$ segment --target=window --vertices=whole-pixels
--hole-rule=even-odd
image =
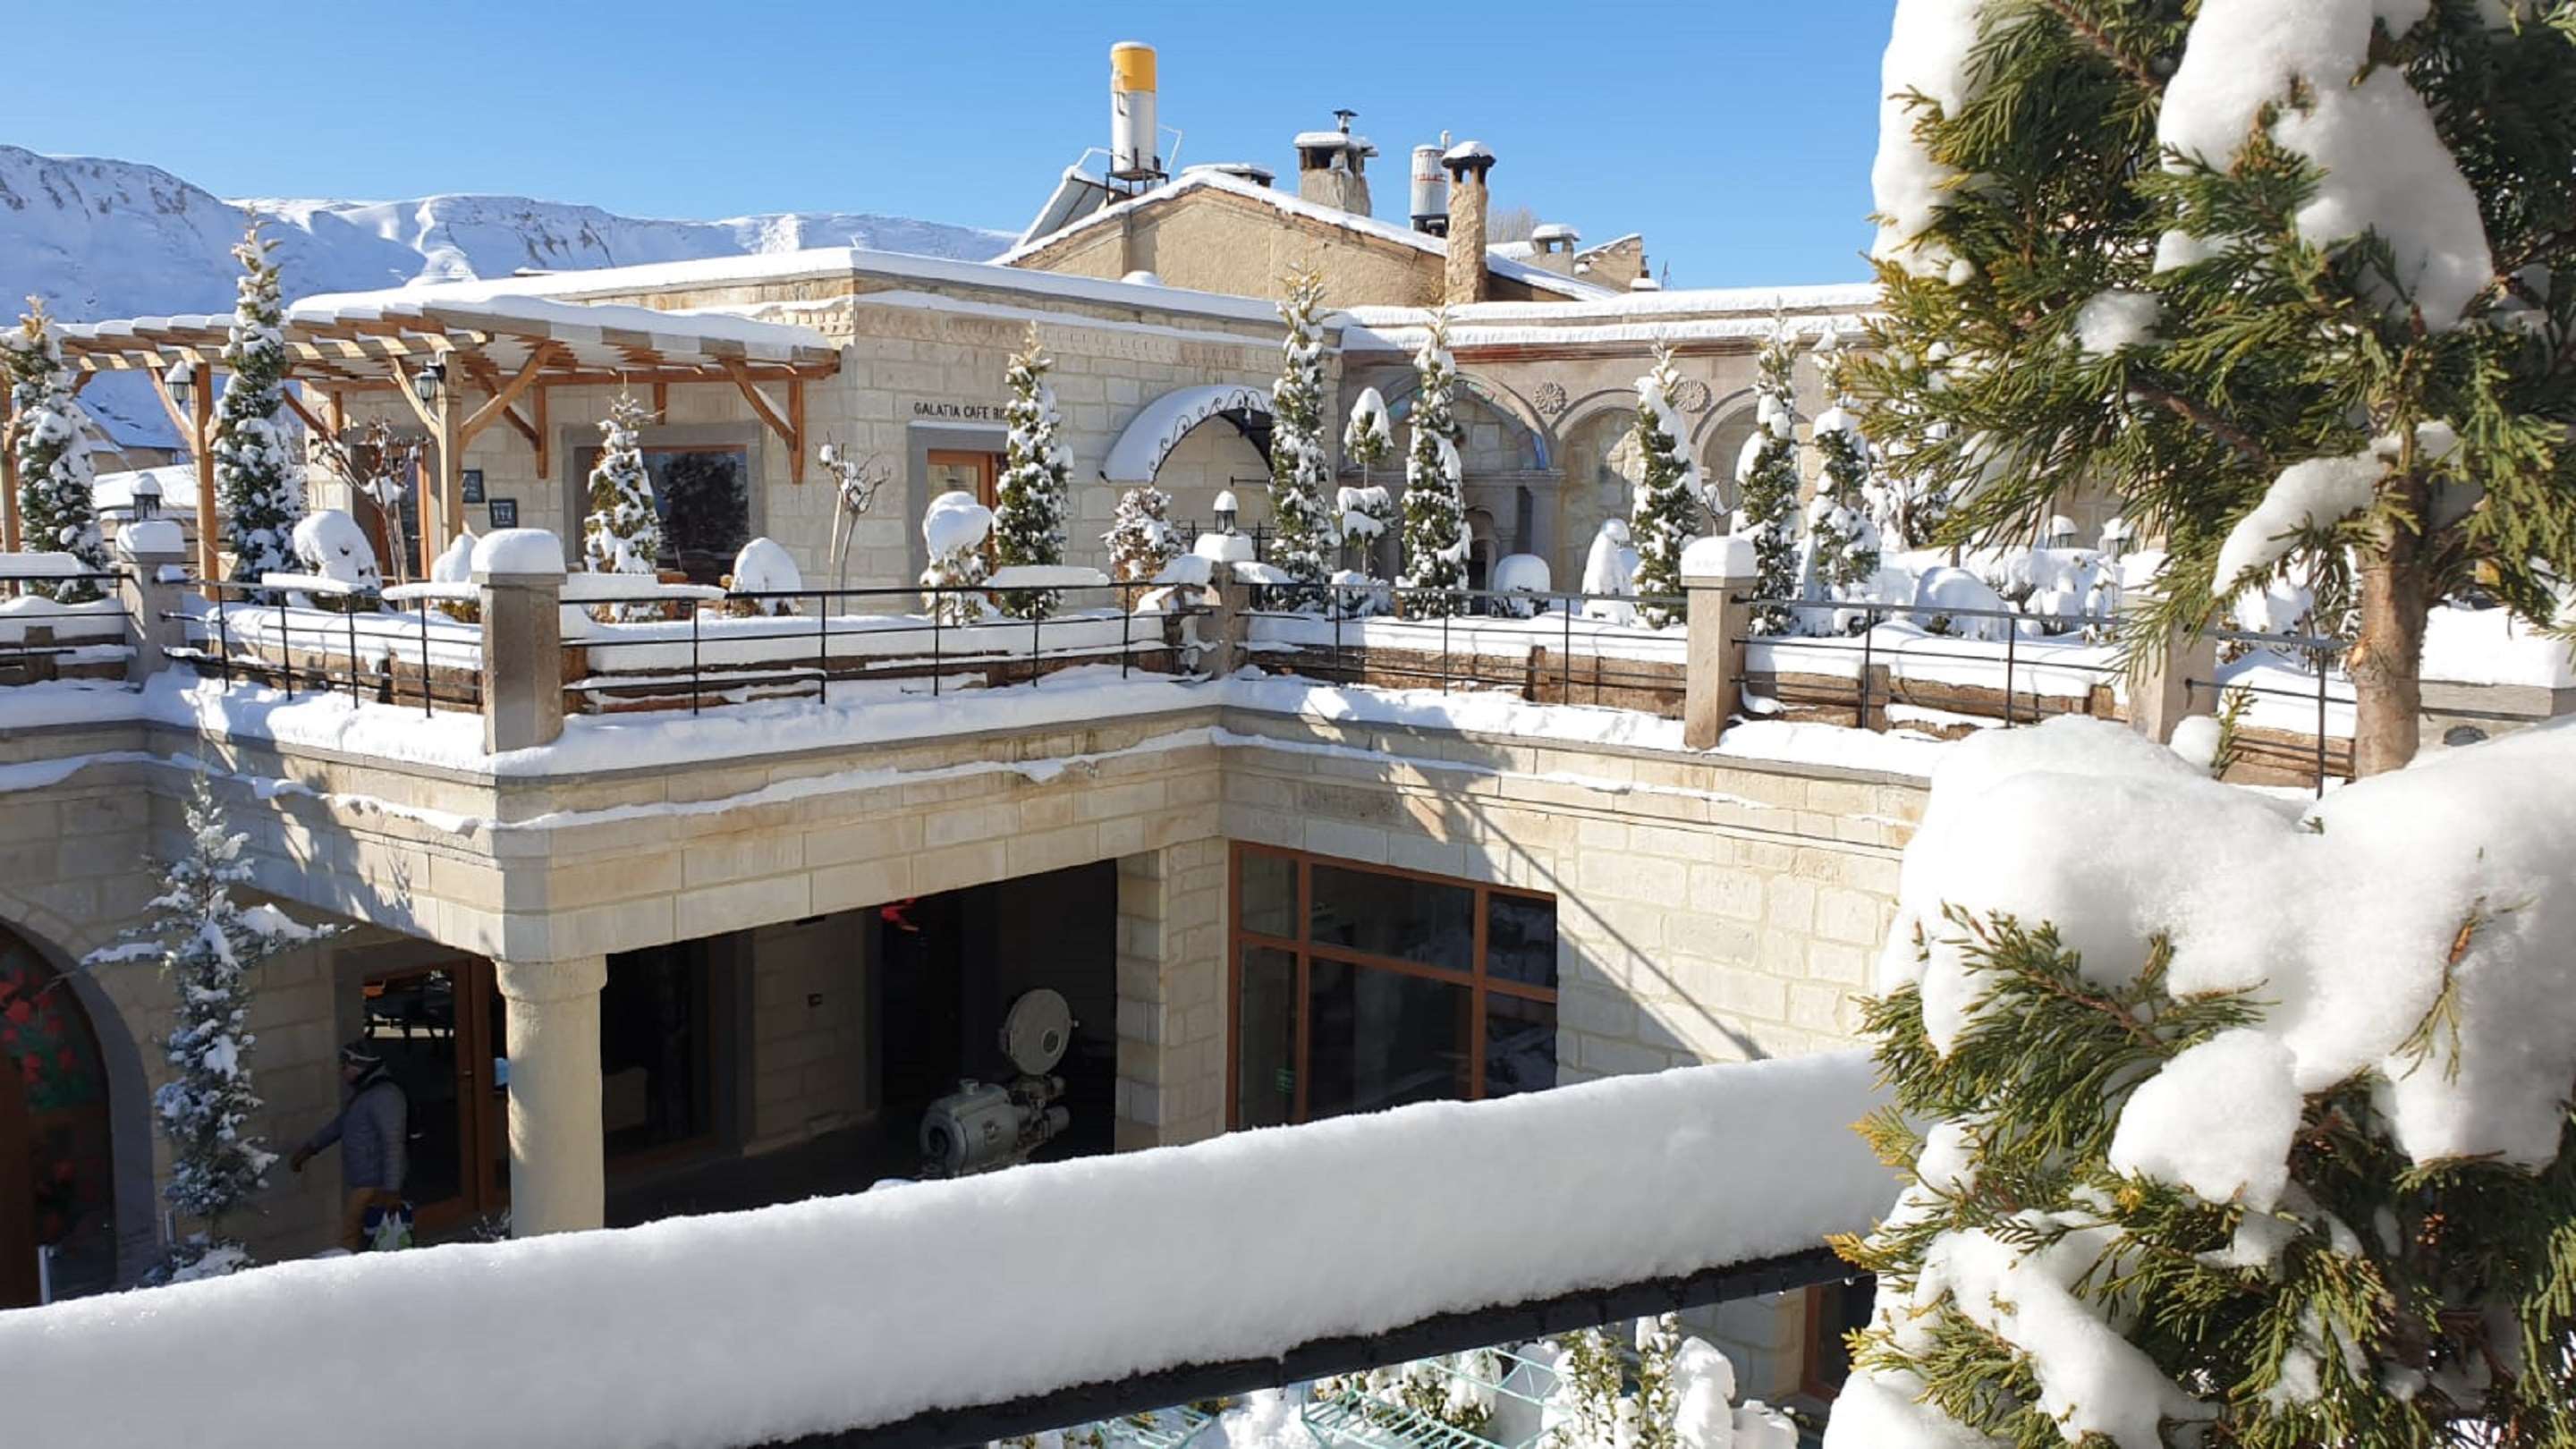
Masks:
[[[967,492],[988,509],[998,505],[997,484],[1001,455],[982,451],[930,450],[925,460],[928,480],[927,497],[934,498],[950,491]]]
[[[684,573],[691,584],[718,584],[752,535],[750,454],[746,445],[647,446],[641,449],[663,531],[662,569]],[[601,451],[593,446],[577,449],[573,479],[574,523],[567,549],[579,552],[582,523],[588,512],[588,480]]]
[[[1556,937],[1554,900],[1549,896],[1250,845],[1237,845],[1234,855],[1233,995],[1236,1008],[1229,1077],[1229,1117],[1237,1128],[1300,1122],[1430,1100],[1479,1099],[1553,1087],[1556,1077]]]

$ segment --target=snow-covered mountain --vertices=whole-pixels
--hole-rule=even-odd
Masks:
[[[157,167],[113,159],[46,156],[0,144],[0,300],[38,295],[65,321],[229,310],[237,268],[229,254],[253,211],[268,219],[289,296],[384,287],[412,281],[502,277],[525,268],[567,270],[845,245],[974,260],[999,254],[1014,234],[868,213],[791,212],[709,221],[631,218],[590,206],[494,195],[445,195],[389,202],[221,198]],[[172,440],[166,421],[137,380],[106,376],[84,392],[84,401],[120,443],[167,447]]]

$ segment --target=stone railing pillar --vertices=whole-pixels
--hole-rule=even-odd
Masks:
[[[566,575],[560,541],[543,529],[506,529],[479,539],[471,558],[472,580],[479,590],[482,625],[481,691],[485,750],[496,753],[548,744],[559,738],[563,726],[561,597]]]
[[[495,961],[496,985],[504,1001],[507,1050],[507,1116],[513,1237],[593,1229],[604,1223],[604,1152],[600,1042],[600,995],[608,975],[605,955],[550,962]]]
[[[165,668],[169,653],[185,646],[185,621],[176,616],[187,589],[188,548],[181,527],[174,520],[131,520],[119,531],[111,550],[122,576],[116,591],[128,618],[133,652],[128,662],[127,680],[137,682]]]
[[[1713,748],[1740,703],[1746,653],[1744,643],[1752,624],[1752,606],[1744,601],[1755,585],[1758,572],[1751,538],[1726,536],[1698,539],[1685,550],[1681,561],[1682,585],[1689,602],[1683,742],[1688,749]]]
[[[2134,660],[2128,680],[2128,721],[2133,729],[2160,743],[2171,743],[2176,724],[2192,712],[2193,688],[2190,681],[2213,681],[2217,665],[2215,639],[2196,629],[2175,629],[2167,640],[2166,647],[2150,656],[2142,651]],[[2215,711],[2217,701],[2212,696],[2203,712]]]

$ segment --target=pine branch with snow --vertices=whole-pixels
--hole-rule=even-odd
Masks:
[[[589,571],[631,576],[647,585],[657,580],[665,542],[654,487],[641,450],[640,433],[649,416],[642,401],[621,390],[601,423],[602,447],[590,476],[582,540],[584,564]],[[658,605],[647,603],[597,605],[595,612],[602,620],[642,620],[658,617]]]
[[[1686,546],[1703,532],[1704,487],[1697,465],[1685,453],[1686,430],[1672,400],[1681,383],[1669,346],[1657,345],[1651,370],[1637,381],[1638,402],[1633,432],[1643,471],[1633,490],[1629,532],[1638,557],[1634,588],[1640,596],[1682,596],[1681,558]],[[1639,609],[1650,627],[1664,628],[1687,617],[1687,600],[1684,605],[1646,604]]]
[[[1435,312],[1414,359],[1418,386],[1412,405],[1405,491],[1403,499],[1402,570],[1397,583],[1408,589],[1445,590],[1464,588],[1471,540],[1463,501],[1462,431],[1454,412],[1455,362],[1448,348],[1446,312]],[[1461,612],[1467,601],[1453,594],[1433,593],[1404,596],[1400,606],[1409,617],[1437,617]]]
[[[1168,517],[1171,498],[1149,482],[1122,491],[1110,527],[1102,537],[1110,558],[1110,576],[1120,583],[1149,583],[1159,576],[1178,551],[1178,539]]]
[[[1302,268],[1287,279],[1287,295],[1278,308],[1287,327],[1281,372],[1272,389],[1271,482],[1272,533],[1268,561],[1302,584],[1321,585],[1333,574],[1342,542],[1337,511],[1331,506],[1333,482],[1324,414],[1323,280],[1318,272]],[[1303,588],[1275,591],[1280,607],[1307,608],[1322,602],[1321,590]]]
[[[1058,437],[1061,421],[1054,394],[1045,378],[1053,365],[1031,323],[1022,349],[1008,361],[1007,379],[1012,395],[1005,409],[1008,431],[993,520],[994,565],[1001,567],[1062,564],[1069,488],[1069,459]],[[1042,617],[1054,610],[1061,596],[1047,590],[1007,590],[998,599],[1003,613],[1022,618]]]
[[[1786,319],[1777,317],[1757,356],[1756,427],[1735,463],[1740,504],[1734,530],[1753,539],[1758,569],[1753,591],[1758,598],[1781,601],[1802,595],[1800,476],[1796,438],[1794,355]],[[1754,628],[1762,634],[1786,634],[1799,628],[1798,612],[1775,602],[1754,609]]]
[[[110,567],[92,496],[93,469],[87,436],[90,423],[72,388],[76,378],[63,360],[59,337],[40,299],[31,297],[17,333],[0,335],[0,364],[5,364],[11,391],[12,415],[0,443],[11,450],[18,483],[17,507],[23,546],[31,551],[71,553],[96,573]],[[93,601],[105,596],[95,581],[86,579],[23,585],[40,596],[64,603]]]
[[[2576,1012],[2562,986],[2576,852],[2563,823],[2576,804],[2575,736],[2544,732],[2454,752],[2436,766],[2373,777],[2301,810],[2217,782],[2194,760],[2102,721],[2071,719],[1961,741],[1944,764],[1903,868],[1897,913],[1864,1023],[1895,1101],[1865,1133],[1910,1182],[1874,1234],[1836,1247],[1878,1280],[1878,1308],[1827,1430],[1826,1449],[2215,1445],[2564,1445],[2576,1434],[2576,1161],[2566,1104],[2576,1092]],[[2154,823],[2063,849],[2060,822],[2107,816]]]
[[[243,270],[237,282],[237,302],[222,355],[228,378],[218,404],[212,455],[217,494],[233,581],[255,583],[264,574],[298,569],[291,534],[305,511],[303,467],[287,443],[285,380],[292,363],[284,337],[284,311],[278,267],[269,256],[274,244],[260,235],[256,218],[232,253]]]
[[[2446,1],[2248,0],[2186,8],[2087,0],[1902,0],[1886,61],[1877,191],[1883,306],[1872,355],[1853,369],[1884,446],[1953,499],[1952,542],[2030,537],[2076,478],[2106,488],[2167,551],[2138,640],[2146,648],[2217,618],[2240,591],[2350,555],[2358,588],[2354,646],[2358,769],[2368,774],[2403,764],[2418,743],[2424,619],[2446,594],[2478,576],[2529,622],[2559,623],[2558,583],[2576,573],[2576,166],[2576,53],[2567,6]]]
[[[335,929],[301,926],[270,905],[241,907],[231,891],[251,879],[251,864],[241,855],[246,837],[229,829],[204,775],[199,775],[187,805],[188,850],[166,865],[163,891],[149,903],[150,917],[129,939],[149,944],[177,998],[173,1025],[161,1044],[172,1076],[155,1091],[154,1109],[173,1159],[164,1198],[195,1230],[172,1246],[162,1276],[174,1279],[208,1276],[251,1265],[247,1253],[226,1232],[227,1221],[250,1209],[276,1156],[246,1127],[263,1102],[254,1089],[251,1060],[258,1038],[247,1029],[254,993],[253,972],[265,959],[328,935]],[[139,957],[133,946],[105,948],[83,962],[90,969]]]

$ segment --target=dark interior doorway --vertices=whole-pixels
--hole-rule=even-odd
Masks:
[[[1116,1076],[1116,866],[1101,862],[897,903],[881,911],[876,1027],[882,1072],[879,1116],[889,1160],[912,1160],[923,1110],[963,1080],[1008,1081],[1012,1070],[997,1045],[1004,1014],[1023,994],[1045,986],[1064,995],[1077,1024],[1057,1074],[1065,1078],[1071,1126],[1037,1154],[1042,1161],[1112,1151]]]

